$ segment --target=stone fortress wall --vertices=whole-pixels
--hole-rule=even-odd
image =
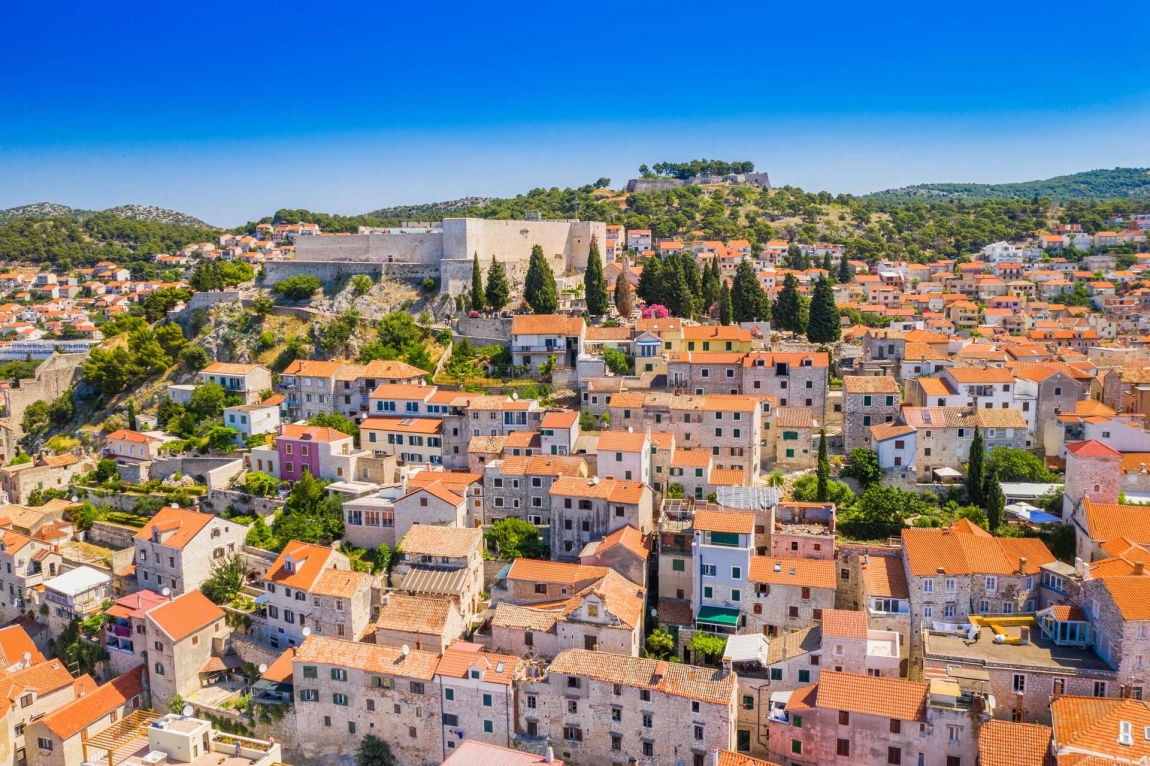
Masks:
[[[401,278],[437,268],[443,293],[460,293],[469,288],[474,255],[478,253],[482,268],[487,270],[492,254],[506,267],[510,281],[523,280],[533,245],[541,245],[556,275],[585,269],[592,236],[597,237],[602,249],[606,238],[606,225],[602,222],[557,220],[521,221],[466,218],[449,218],[443,220],[441,229],[396,231],[333,236],[301,237],[297,240],[295,261],[281,262],[287,269],[271,262],[264,269],[276,272],[307,273],[308,265],[324,267],[315,271],[329,277],[363,272],[363,265],[370,264],[393,276]]]

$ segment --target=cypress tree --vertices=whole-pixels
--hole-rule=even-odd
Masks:
[[[838,282],[841,284],[849,284],[852,280],[852,269],[848,261],[846,254],[845,254],[839,259],[838,276]]]
[[[737,267],[730,293],[732,317],[735,322],[747,322],[764,321],[765,305],[769,303],[750,261],[744,258]]]
[[[503,267],[493,256],[491,265],[488,271],[486,291],[486,301],[491,310],[498,312],[506,306],[510,299],[510,290]]]
[[[655,304],[664,304],[660,283],[664,264],[658,257],[652,257],[645,262],[636,291],[639,298],[646,302],[648,306]]]
[[[592,315],[603,315],[609,311],[610,306],[602,262],[596,237],[592,237],[586,270],[584,275],[585,295],[588,313]]]
[[[697,307],[702,301],[703,297],[702,292],[702,279],[697,262],[695,257],[688,255],[685,253],[680,256],[680,265],[683,270],[685,279],[692,298],[692,305]],[[706,306],[699,308],[700,311],[705,310]]]
[[[486,303],[485,295],[482,284],[482,276],[480,264],[477,252],[474,254],[472,280],[470,295],[471,305],[472,310],[479,311],[483,311]]]
[[[983,495],[989,530],[992,534],[1001,526],[1005,507],[1005,498],[999,482],[997,469],[992,469],[986,478],[985,485],[983,489]]]
[[[837,342],[841,336],[841,328],[840,313],[835,303],[833,291],[828,280],[820,279],[816,285],[809,309],[809,318],[807,326],[807,337],[810,342],[823,344]]]
[[[732,316],[731,293],[725,280],[721,285],[719,303],[719,309],[718,313],[720,322],[724,326],[732,324]]]
[[[832,270],[833,272],[831,258],[829,251],[824,254],[822,259],[821,268],[827,272],[830,277]]]
[[[718,302],[720,295],[720,285],[722,281],[717,259],[713,259],[704,270],[702,288],[702,303],[701,312],[706,313]]]
[[[797,277],[792,273],[787,273],[784,279],[784,285],[777,298],[773,307],[774,322],[777,329],[795,332],[801,331],[801,308]]]
[[[524,298],[536,314],[553,314],[558,310],[557,289],[553,273],[547,261],[541,246],[535,244],[532,249],[528,270],[525,279]]]
[[[979,427],[976,425],[974,432],[967,471],[966,484],[968,499],[968,503],[978,506],[983,506],[984,458],[984,441]]]
[[[633,310],[633,304],[630,285],[626,279],[622,271],[617,277],[614,290],[614,303],[621,317],[626,320],[630,320]]]
[[[818,452],[816,472],[817,480],[816,501],[821,502],[826,502],[828,498],[830,468],[827,447],[827,439],[825,429],[820,429],[820,442]]]
[[[134,401],[129,400],[127,408],[127,426],[128,430],[137,431],[137,419]]]
[[[694,298],[691,293],[682,270],[673,262],[669,262],[663,275],[662,284],[666,307],[672,316],[683,318],[691,318],[693,311],[693,304]]]

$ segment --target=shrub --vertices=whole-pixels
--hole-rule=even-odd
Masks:
[[[195,371],[199,371],[208,365],[210,360],[206,350],[199,346],[189,346],[180,351],[179,358],[182,364],[190,370]]]
[[[318,278],[312,275],[297,275],[278,282],[272,287],[273,291],[289,300],[297,301],[311,298],[321,288],[322,284]]]

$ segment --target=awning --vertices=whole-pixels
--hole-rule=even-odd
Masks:
[[[963,476],[960,471],[947,467],[941,467],[933,469],[934,474],[940,477],[949,478],[953,477],[955,478]]]
[[[737,627],[741,614],[740,609],[709,606],[701,606],[695,620],[698,623],[703,623],[727,627]]]
[[[258,605],[267,603],[268,599],[268,595],[265,593],[256,597],[254,603]]]

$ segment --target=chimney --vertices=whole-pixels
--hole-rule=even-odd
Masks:
[[[720,751],[717,745],[710,748],[710,766],[719,766]]]
[[[937,574],[941,575],[946,573],[945,572],[945,568],[943,566],[939,566],[938,568],[937,566]]]
[[[554,755],[553,748],[549,745],[548,745],[544,756],[543,763],[554,763]]]
[[[1132,575],[1137,576],[1142,576],[1144,573],[1144,562],[1138,561],[1133,563],[1133,568]]]
[[[1019,571],[1021,575],[1027,575],[1027,569],[1028,561],[1026,557],[1020,557],[1019,562]]]
[[[1025,625],[1019,627],[1020,633],[1020,637],[1021,645],[1028,645],[1030,642],[1030,627]]]
[[[77,685],[77,697],[83,697],[85,693],[84,683],[81,679]]]

